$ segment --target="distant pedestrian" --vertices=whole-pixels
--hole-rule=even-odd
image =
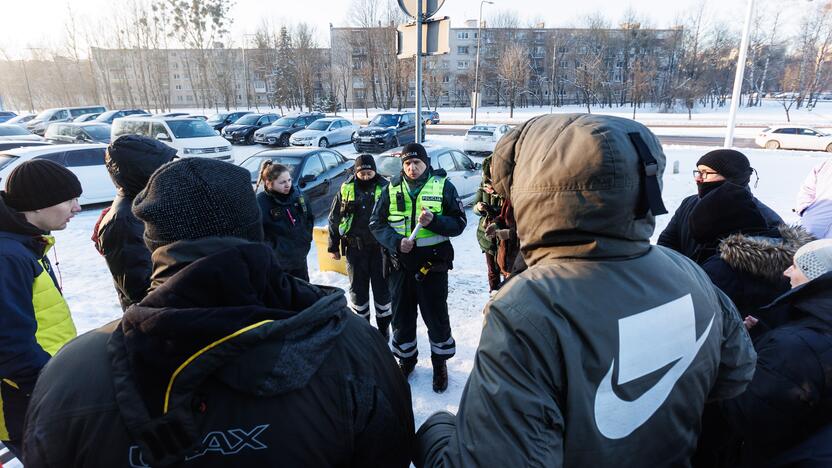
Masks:
[[[48,255],[56,243],[50,232],[65,229],[69,221],[81,210],[78,201],[83,189],[77,177],[63,166],[45,159],[34,159],[22,163],[11,171],[5,184],[5,191],[0,192],[0,441],[16,456],[20,457],[25,413],[34,387],[42,368],[62,346],[76,336],[76,329],[67,303],[62,294],[60,274],[54,271]]]
[[[112,275],[114,284],[123,310],[144,298],[150,285],[150,279],[152,267],[150,252],[143,241],[144,224],[135,217],[131,210],[132,203],[137,194],[144,188],[153,172],[166,163],[171,161],[176,154],[176,150],[154,139],[138,135],[122,135],[110,144],[105,155],[105,163],[112,179],[117,188],[117,194],[109,209],[102,217],[97,225],[96,236],[96,247],[103,256]]]
[[[497,263],[497,258],[498,241],[495,236],[486,235],[487,228],[494,223],[494,219],[499,215],[502,202],[502,198],[494,190],[491,183],[490,172],[491,156],[485,158],[482,164],[482,181],[475,197],[473,210],[480,218],[477,228],[477,239],[485,257],[489,290],[492,294],[498,290],[504,278]]]
[[[307,258],[313,239],[314,215],[299,187],[293,183],[292,175],[288,167],[267,160],[260,171],[260,180],[265,190],[257,195],[257,201],[261,211],[264,236],[264,240],[274,251],[280,263],[288,273],[298,278],[309,281]]]
[[[800,189],[797,199],[797,205],[794,210],[801,218],[800,224],[818,239],[832,238],[832,160],[828,159],[819,164],[809,173]]]

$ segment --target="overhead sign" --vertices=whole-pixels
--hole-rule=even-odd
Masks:
[[[441,55],[450,53],[450,20],[448,16],[440,19],[425,21],[422,25],[422,44],[421,51],[423,56],[428,55]],[[415,57],[417,50],[417,32],[415,23],[400,25],[397,29],[397,56],[399,59]]]
[[[428,18],[436,14],[446,1],[444,0],[422,0],[422,13],[423,17]],[[418,8],[417,4],[419,0],[398,0],[398,3],[403,12],[412,18],[416,19]]]

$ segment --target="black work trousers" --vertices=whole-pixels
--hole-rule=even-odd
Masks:
[[[347,269],[350,283],[349,291],[351,307],[355,313],[370,322],[370,286],[372,289],[377,328],[384,330],[389,326],[392,315],[390,294],[388,285],[383,275],[382,250],[379,244],[373,244],[362,248],[350,246],[346,248]]]
[[[415,272],[404,270],[392,270],[387,277],[392,296],[393,312],[393,332],[392,347],[394,355],[401,359],[416,358],[418,354],[416,333],[418,312],[421,312],[422,318],[427,327],[432,357],[442,359],[450,359],[455,353],[455,342],[452,336],[447,304],[448,288],[448,272],[430,272],[420,281],[415,280]]]

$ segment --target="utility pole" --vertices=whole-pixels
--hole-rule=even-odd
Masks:
[[[415,61],[416,71],[416,117],[417,121],[416,132],[416,142],[421,143],[425,140],[422,129],[423,120],[421,114],[422,90],[422,28],[423,14],[422,4],[423,0],[417,0],[416,25],[416,57]]]
[[[25,79],[28,96],[30,109],[30,113],[34,113],[34,108],[32,95],[30,85],[28,74],[26,69],[25,60],[21,58],[21,63]]]
[[[484,4],[493,4],[493,1],[481,0],[479,12],[477,39],[477,49],[475,63],[475,83],[473,101],[473,125],[477,125],[477,117],[478,105],[480,100],[479,95],[479,85],[478,76],[481,40],[482,14],[482,9]]]

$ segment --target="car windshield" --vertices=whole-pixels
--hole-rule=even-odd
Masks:
[[[256,124],[261,115],[255,114],[249,114],[243,116],[234,122],[234,125],[252,125]]]
[[[328,128],[331,123],[330,121],[325,121],[317,120],[308,126],[307,129],[312,130],[325,130]]]
[[[17,157],[17,156],[5,154],[0,154],[0,170],[7,166],[13,161],[18,158]]]
[[[272,126],[284,126],[289,127],[293,125],[296,119],[294,118],[285,117],[279,119],[272,124]]]
[[[45,110],[38,114],[35,118],[35,119],[43,121],[46,120],[51,117],[51,116],[54,112],[54,110]]]
[[[118,111],[108,111],[99,115],[96,119],[97,120],[101,121],[105,121],[113,117]]]
[[[10,136],[23,135],[27,135],[30,133],[25,129],[16,125],[0,125],[0,136]]]
[[[194,138],[216,136],[215,130],[204,121],[195,119],[183,119],[181,120],[167,120],[166,122],[176,138]]]
[[[281,156],[277,155],[267,156],[259,156],[255,155],[247,159],[240,164],[241,167],[247,170],[251,173],[251,179],[252,183],[256,183],[258,178],[259,173],[264,161],[271,160],[275,164],[281,164],[287,167],[294,178],[294,172],[297,167],[302,161],[302,157],[298,156]]]
[[[369,126],[392,127],[397,125],[399,121],[399,116],[394,115],[390,114],[380,114],[375,117],[369,122]]]
[[[218,113],[208,118],[207,121],[208,123],[212,123],[214,124],[222,122],[228,117],[228,114],[220,113]]]
[[[389,155],[379,157],[377,163],[378,173],[386,177],[392,177],[400,173],[402,168],[402,162],[400,157]]]
[[[99,140],[108,140],[110,137],[111,130],[109,126],[105,125],[91,125],[83,127],[84,131],[94,139]]]

